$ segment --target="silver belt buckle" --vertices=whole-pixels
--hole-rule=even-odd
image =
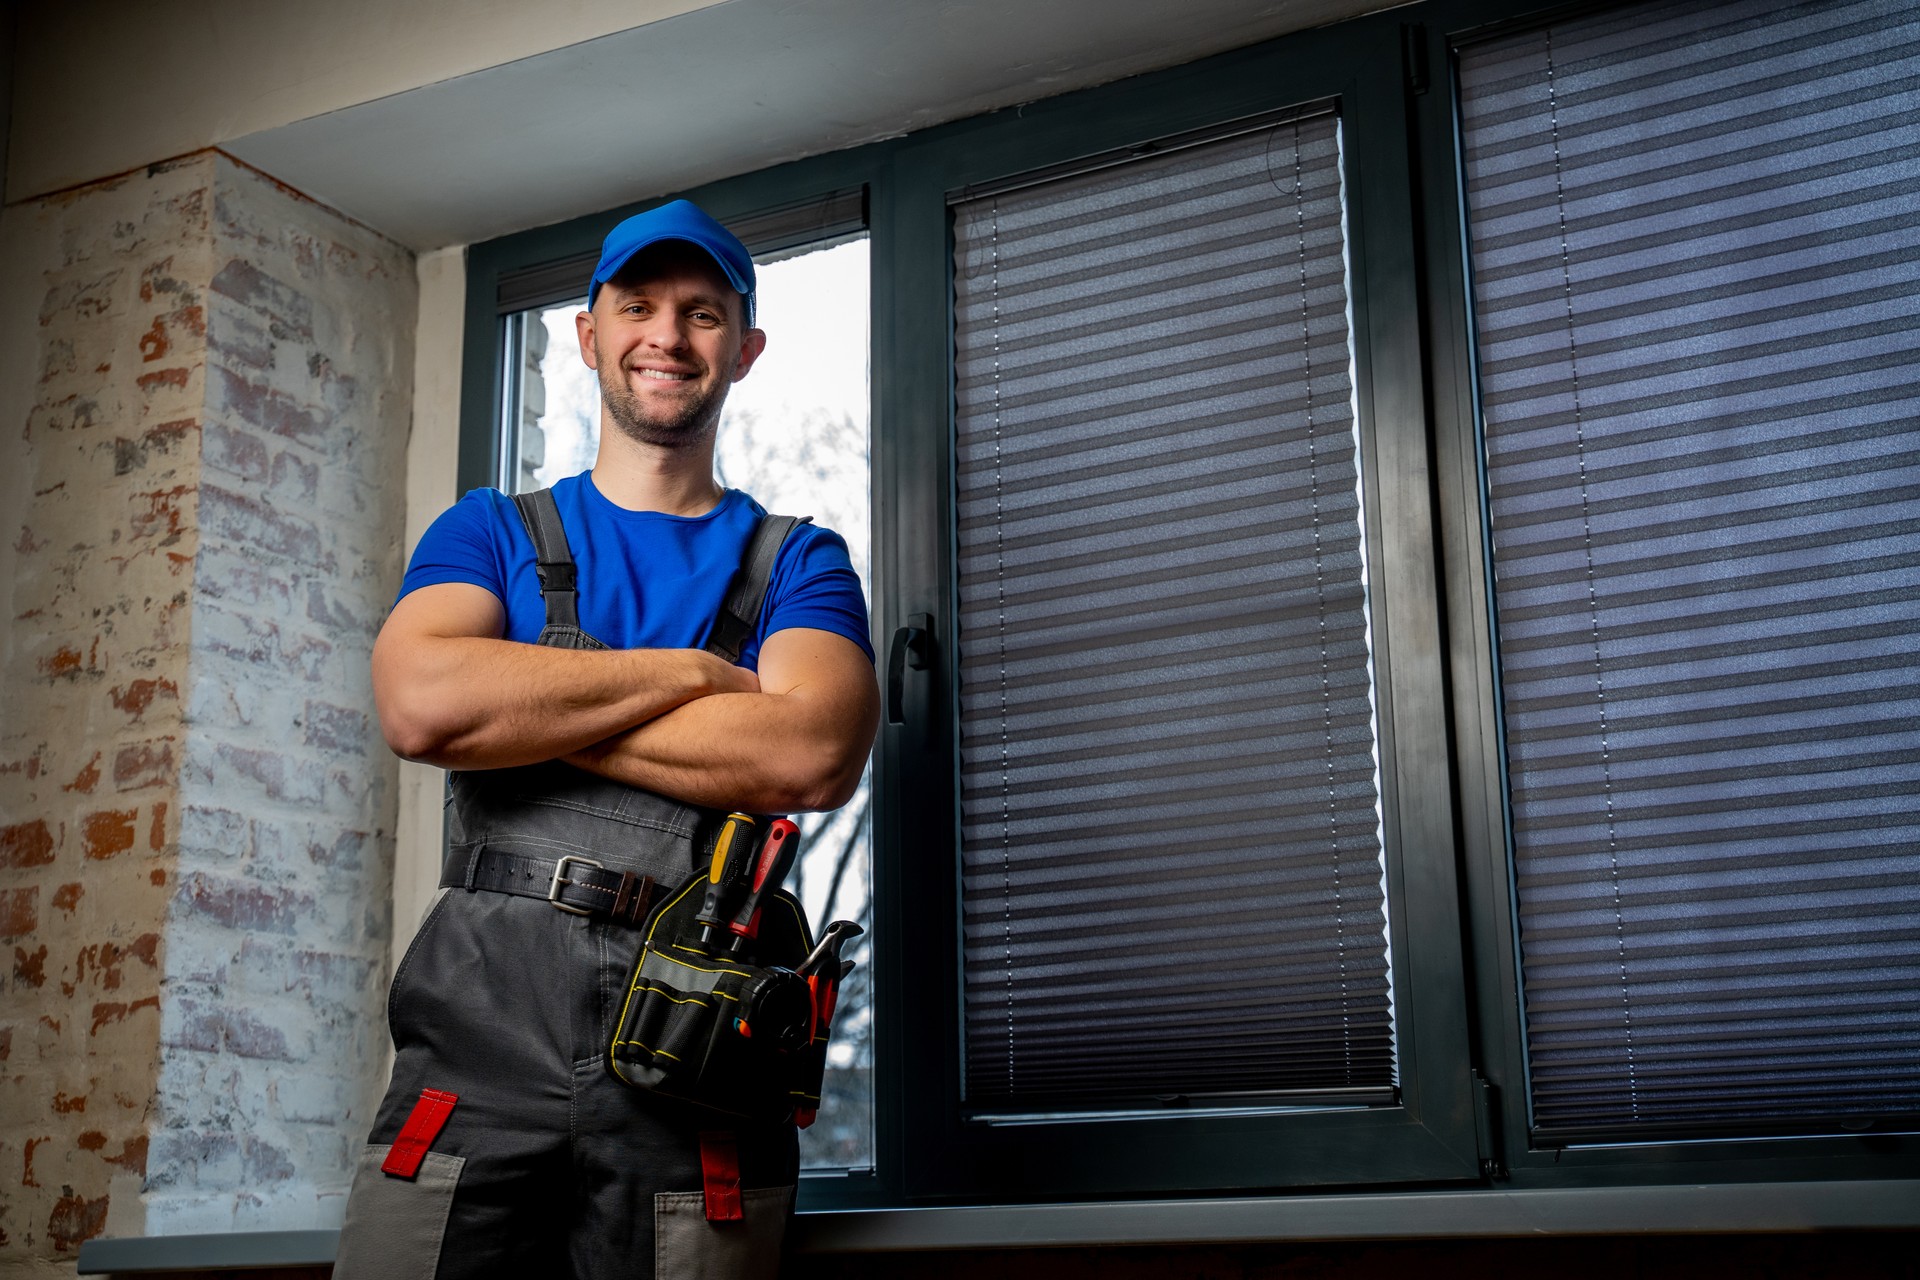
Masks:
[[[568,863],[578,863],[584,866],[602,870],[606,869],[603,863],[577,855],[564,855],[557,860],[549,887],[548,900],[557,909],[570,914],[590,916],[593,910],[562,903],[559,899],[562,887],[575,882],[565,877]]]

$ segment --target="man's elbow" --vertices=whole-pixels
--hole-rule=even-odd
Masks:
[[[394,754],[408,760],[428,764],[443,764],[453,749],[454,736],[449,727],[424,712],[423,708],[408,706],[403,699],[376,699],[379,724],[385,741]]]
[[[857,792],[865,771],[869,744],[836,744],[813,751],[795,753],[795,767],[784,781],[788,803],[776,808],[791,812],[825,812],[840,808],[850,801]]]

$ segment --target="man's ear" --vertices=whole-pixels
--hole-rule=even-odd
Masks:
[[[587,368],[597,371],[597,363],[594,345],[594,320],[590,311],[584,310],[576,314],[576,330],[582,358]]]
[[[733,381],[738,381],[744,377],[765,349],[766,337],[765,332],[757,328],[748,328],[743,335],[739,360],[733,374]]]

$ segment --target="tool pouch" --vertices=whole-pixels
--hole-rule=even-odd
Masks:
[[[736,936],[721,926],[711,943],[703,946],[697,918],[708,876],[698,872],[656,906],[642,928],[642,942],[615,1025],[608,1057],[609,1071],[622,1082],[755,1120],[783,1122],[818,1107],[829,1030],[815,1014],[814,995],[807,981],[793,972],[814,946],[802,904],[784,889],[764,895],[758,937],[744,941],[738,954],[731,949]]]

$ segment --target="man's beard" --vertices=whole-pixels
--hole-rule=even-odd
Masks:
[[[728,379],[719,379],[708,393],[677,411],[666,413],[653,412],[644,407],[628,380],[628,371],[612,360],[602,358],[597,361],[602,399],[608,416],[623,435],[638,443],[673,449],[691,448],[713,435],[728,388]]]

